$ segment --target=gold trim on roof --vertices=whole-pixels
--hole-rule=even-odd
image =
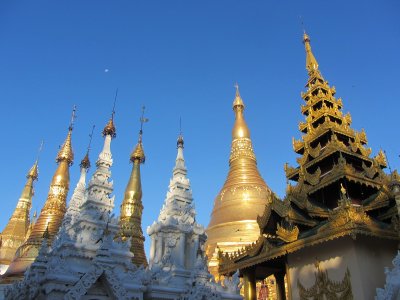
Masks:
[[[288,229],[282,226],[278,223],[277,226],[276,235],[281,239],[286,242],[292,242],[298,239],[299,231],[298,227],[297,226],[293,226],[293,227]]]

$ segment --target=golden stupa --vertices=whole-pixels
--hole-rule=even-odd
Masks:
[[[142,265],[145,267],[148,265],[144,248],[144,244],[145,238],[142,229],[142,214],[143,210],[142,197],[142,191],[140,169],[140,164],[145,163],[145,155],[142,143],[142,135],[143,131],[141,126],[138,142],[130,156],[130,160],[133,166],[129,180],[125,190],[124,198],[121,205],[120,226],[120,230],[116,238],[122,238],[122,240],[131,239],[131,251],[134,255],[132,262],[138,267]],[[148,119],[144,119],[142,114],[141,122],[143,127],[143,123]]]
[[[66,200],[69,189],[69,167],[72,165],[74,157],[71,144],[72,122],[71,123],[67,136],[57,155],[56,161],[58,166],[53,176],[46,201],[36,222],[26,241],[18,248],[14,258],[5,274],[2,277],[3,282],[9,282],[14,280],[18,280],[23,277],[24,273],[33,262],[38,254],[38,252],[44,238],[48,239],[49,245],[58,231],[66,210]]]
[[[259,236],[259,227],[257,221],[257,216],[261,214],[265,210],[265,206],[271,202],[272,193],[261,176],[257,168],[257,164],[250,136],[250,132],[248,128],[243,115],[245,106],[239,92],[238,86],[236,84],[236,94],[233,104],[233,108],[235,115],[235,121],[232,133],[232,142],[229,163],[230,169],[224,185],[215,200],[210,222],[206,231],[208,236],[206,244],[206,252],[209,262],[209,270],[218,280],[218,258],[217,260],[218,249],[225,252],[232,252],[257,240]]]
[[[0,235],[0,274],[3,274],[11,263],[18,248],[25,240],[31,225],[29,216],[32,203],[32,198],[34,194],[33,182],[38,179],[38,162],[37,160],[27,174],[27,181],[24,187],[16,207],[6,226]]]

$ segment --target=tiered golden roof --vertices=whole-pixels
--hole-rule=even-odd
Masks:
[[[50,244],[55,235],[58,231],[66,210],[66,200],[69,189],[70,178],[69,175],[69,167],[73,162],[74,157],[71,144],[72,122],[67,135],[67,136],[57,155],[56,161],[58,166],[53,176],[46,201],[42,209],[38,219],[33,227],[27,240],[19,248],[13,261],[4,276],[9,279],[21,277],[26,270],[32,263],[35,259],[43,239],[43,235],[47,232]]]
[[[220,255],[220,272],[226,273],[263,263],[274,260],[275,268],[281,263],[284,270],[284,261],[279,258],[305,247],[349,235],[354,237],[359,234],[388,239],[400,239],[397,230],[397,210],[394,199],[400,192],[394,187],[399,186],[398,180],[393,181],[394,175],[388,176],[381,170],[387,166],[385,154],[381,151],[374,157],[370,157],[372,150],[366,147],[367,139],[364,131],[357,131],[351,128],[351,116],[342,112],[343,105],[342,100],[335,97],[336,90],[322,77],[317,61],[311,50],[309,35],[303,34],[306,53],[306,68],[308,72],[307,91],[301,95],[306,104],[300,107],[306,121],[300,123],[299,129],[302,134],[301,140],[293,140],[294,151],[299,155],[297,168],[285,165],[286,178],[296,184],[287,187],[285,200],[273,199],[272,204],[265,209],[263,215],[258,218],[261,234],[256,243],[231,255],[227,253]]]
[[[132,262],[138,266],[142,265],[146,267],[148,265],[144,249],[144,242],[145,240],[142,229],[142,214],[143,210],[142,197],[142,191],[140,169],[140,164],[144,163],[145,159],[145,156],[142,143],[142,129],[139,135],[139,140],[130,157],[130,161],[133,163],[131,174],[128,183],[126,187],[123,201],[121,205],[120,220],[120,231],[116,238],[120,237],[124,240],[131,238],[131,251],[134,255]]]
[[[229,172],[226,180],[220,192],[215,199],[210,222],[207,229],[208,239],[206,245],[206,253],[209,259],[209,269],[215,276],[217,272],[217,248],[225,252],[232,252],[258,239],[259,234],[259,230],[257,222],[257,217],[271,201],[272,193],[261,176],[257,168],[256,158],[254,152],[249,130],[244,117],[244,104],[239,92],[238,86],[236,86],[236,94],[233,103],[233,108],[235,115],[235,121],[232,132],[232,140],[231,151],[229,161]]]
[[[0,251],[0,265],[8,266],[12,261],[19,246],[26,240],[26,236],[31,225],[29,216],[32,202],[32,198],[34,194],[33,182],[38,179],[38,162],[37,160],[27,174],[27,181],[22,192],[16,207],[6,226],[0,235],[1,240]]]

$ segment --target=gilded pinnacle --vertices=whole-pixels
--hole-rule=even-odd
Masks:
[[[306,69],[307,69],[310,76],[315,72],[319,72],[318,69],[318,65],[317,61],[314,56],[312,52],[310,44],[310,40],[309,36],[305,33],[304,32],[303,39],[303,43],[305,44],[306,56]]]
[[[32,180],[37,180],[38,178],[38,160],[36,160],[34,164],[29,171],[26,177],[29,179],[30,178],[34,179]]]
[[[67,161],[69,165],[72,165],[74,157],[74,155],[72,149],[71,137],[72,131],[72,127],[70,126],[67,137],[60,149],[57,156],[56,161],[58,163],[64,160],[65,161]]]
[[[235,98],[233,102],[233,109],[235,113],[235,123],[232,132],[232,137],[233,141],[237,139],[246,138],[250,138],[250,132],[248,128],[243,115],[244,107],[245,107],[242,99],[239,92],[239,88],[237,84],[235,85],[236,89],[236,93]]]
[[[233,109],[236,111],[237,108],[241,108],[243,111],[244,107],[244,104],[242,99],[240,95],[239,88],[238,84],[236,82],[235,86],[236,90],[235,98],[233,102]]]
[[[145,161],[145,156],[141,139],[141,135],[140,134],[139,140],[132,153],[130,157],[130,161],[132,162],[139,161],[139,163],[144,163]]]

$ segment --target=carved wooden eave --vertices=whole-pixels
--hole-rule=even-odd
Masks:
[[[380,178],[374,179],[369,178],[362,173],[355,170],[351,165],[347,164],[342,168],[339,163],[338,165],[335,165],[333,169],[323,175],[319,183],[313,187],[310,186],[308,193],[310,194],[315,192],[337,181],[342,178],[346,178],[347,180],[362,184],[371,187],[378,189],[382,186],[381,181],[378,179]]]
[[[387,187],[383,186],[378,192],[372,195],[368,198],[366,199],[362,202],[363,206],[366,211],[369,211],[377,209],[384,207],[387,207],[389,204],[391,199],[393,199],[393,198],[390,192],[387,188]]]
[[[273,210],[279,214],[282,218],[283,215],[283,217],[287,215],[287,210],[288,202],[285,202],[281,200],[274,195],[272,198],[270,205],[265,206],[265,208],[262,215],[257,216],[257,222],[259,226],[261,234],[263,230],[267,225],[272,211]]]
[[[277,226],[276,234],[282,241],[287,242],[292,242],[297,240],[299,235],[299,230],[297,226],[293,226],[292,228],[288,229],[282,226],[278,223]]]
[[[272,260],[277,258],[297,251],[304,248],[323,243],[328,241],[347,236],[354,238],[358,235],[361,235],[393,240],[399,240],[399,236],[397,230],[390,225],[374,220],[365,213],[361,206],[349,205],[348,206],[340,207],[332,211],[329,219],[317,228],[309,230],[309,235],[305,232],[300,234],[299,239],[293,242],[277,246],[263,246],[263,250],[254,256],[250,256],[245,253],[235,259],[227,259],[220,264],[219,270],[221,274],[225,274],[233,272],[239,269],[247,268],[263,262]]]
[[[257,218],[257,222],[259,226],[260,230],[260,233],[262,233],[268,222],[272,211],[272,205],[268,205],[270,206],[266,206],[262,215],[259,215]]]
[[[307,212],[310,216],[315,217],[327,218],[329,215],[330,210],[326,207],[318,206],[315,204],[314,204],[307,200],[307,203],[306,208]]]
[[[367,182],[371,181],[376,184],[381,184],[380,179],[379,182],[373,179],[382,173],[381,169],[378,168],[374,165],[368,167],[363,163],[363,171],[358,171],[341,156],[338,163],[333,166],[331,170],[323,174],[319,168],[313,173],[309,173],[306,167],[301,167],[299,173],[300,178],[309,183],[309,185],[318,187],[317,189],[321,188],[321,184],[332,181],[332,179],[336,179],[337,176],[344,175],[353,177],[364,180]],[[310,186],[309,191],[315,190],[316,189]]]
[[[277,198],[273,198],[271,205],[267,206],[266,207],[262,215],[257,217],[257,222],[259,226],[261,234],[263,232],[269,221],[272,211],[274,211],[279,217],[283,219],[283,218],[288,217],[293,223],[300,224],[305,226],[312,227],[318,224],[318,222],[314,220],[303,215],[295,209],[292,206],[289,199],[286,198],[283,202]]]
[[[288,215],[290,220],[295,223],[301,225],[307,226],[308,227],[312,227],[317,225],[318,223],[317,221],[310,218],[308,218],[304,215],[300,213],[297,209],[293,208],[291,204],[289,211],[289,213]]]
[[[314,159],[310,160],[306,159],[308,155],[313,156],[310,154],[310,150],[305,150],[304,156],[297,159],[298,163],[303,166],[305,170],[335,153],[339,151],[350,156],[358,158],[364,162],[367,162],[373,164],[374,160],[368,157],[369,154],[365,155],[354,152],[347,147],[340,141],[334,142],[329,141],[327,145],[322,148],[320,152]],[[299,167],[295,168],[285,163],[284,169],[285,173],[287,179],[292,180],[298,177],[301,171]],[[372,169],[367,167],[366,167],[367,170]],[[374,174],[379,171],[377,169]],[[375,169],[370,170],[374,171]],[[316,155],[316,153],[313,154]]]
[[[301,113],[305,115],[308,115],[308,113],[311,107],[312,107],[317,103],[321,101],[321,98],[317,98],[311,97],[311,94],[308,90],[306,93],[302,92],[300,96],[304,99],[308,98],[307,102],[305,105],[301,105]],[[341,110],[343,106],[343,103],[341,98],[336,99],[332,93],[325,95],[325,96],[322,100],[328,101],[328,102],[332,103],[335,108],[336,106],[338,110]]]
[[[311,129],[313,130],[302,137],[303,141],[306,142],[310,143],[312,142],[329,131],[340,134],[349,138],[354,138],[356,131],[349,127],[346,127],[334,122],[328,120],[316,128]]]

